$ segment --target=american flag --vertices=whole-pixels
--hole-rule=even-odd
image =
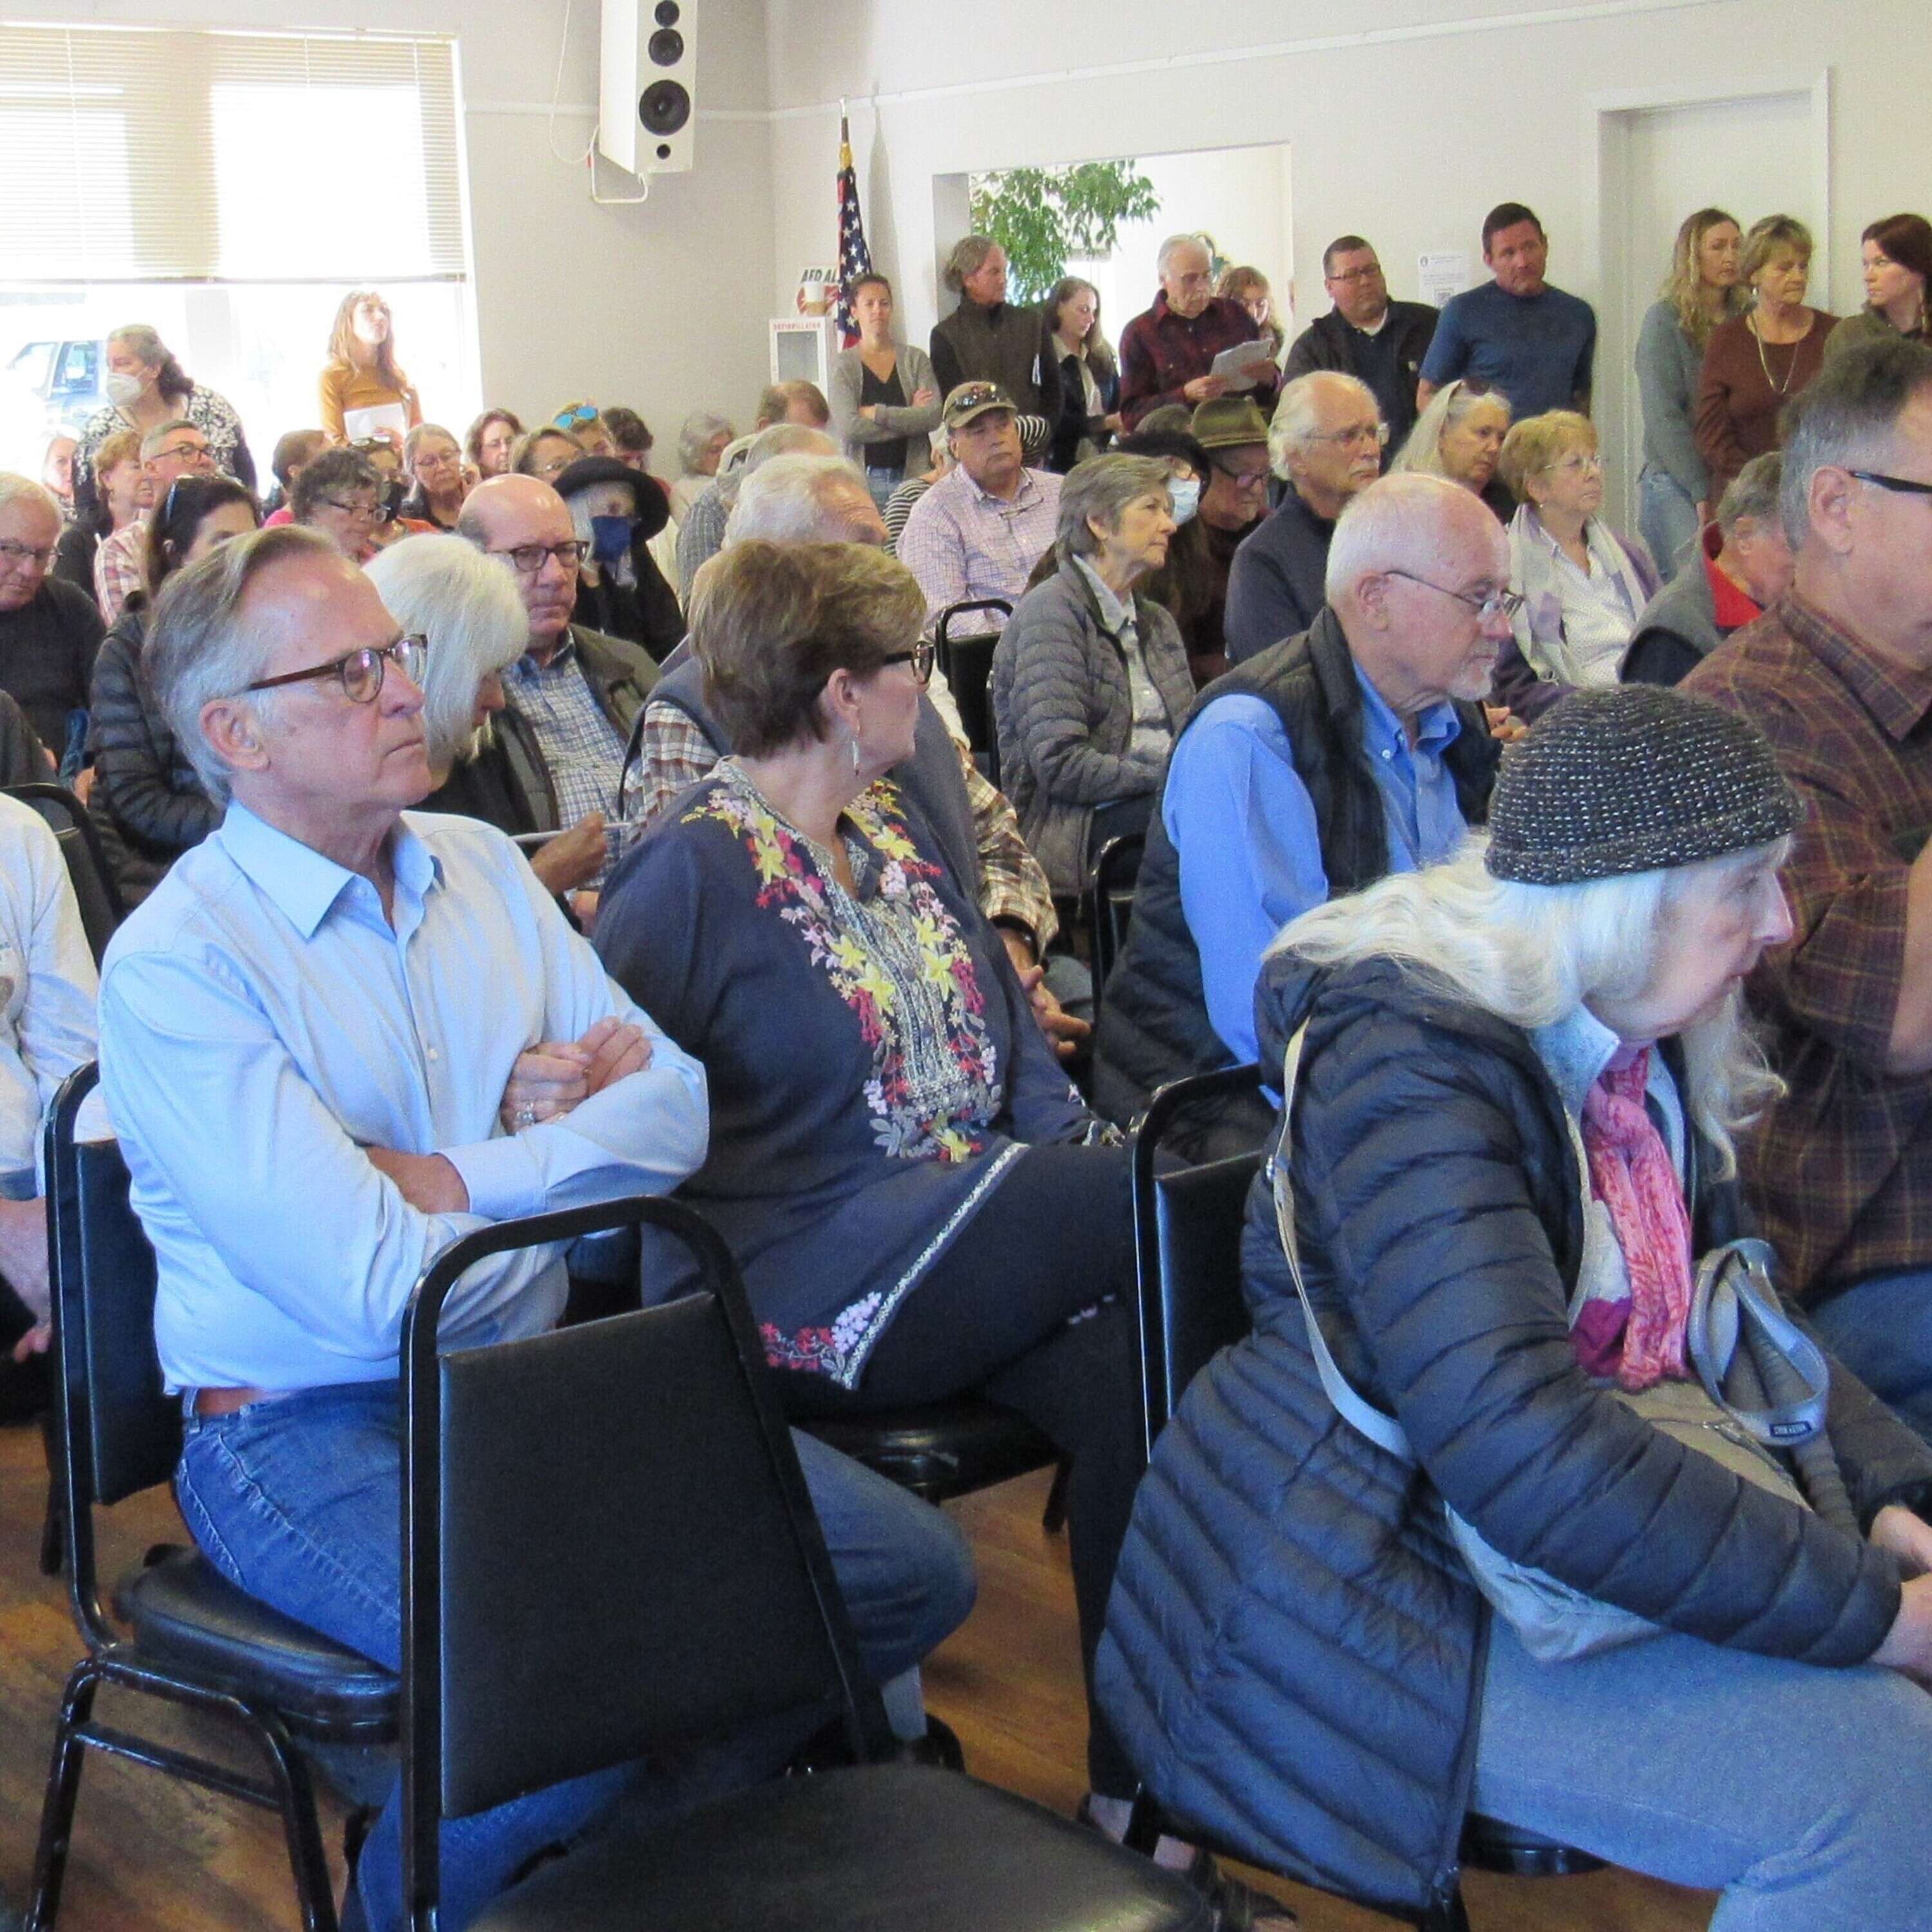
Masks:
[[[843,346],[852,346],[860,339],[848,294],[853,278],[871,270],[872,263],[864,231],[847,117],[842,116],[837,196],[839,238],[838,264],[839,290],[835,315]]]

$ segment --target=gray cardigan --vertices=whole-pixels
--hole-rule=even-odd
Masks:
[[[1652,305],[1643,317],[1634,357],[1643,418],[1642,458],[1645,465],[1665,472],[1696,502],[1707,499],[1710,486],[1708,470],[1695,446],[1693,426],[1700,382],[1702,350],[1687,336],[1673,304],[1660,300]]]
[[[1055,573],[1028,592],[1018,602],[994,652],[990,688],[1004,781],[1027,843],[1042,864],[1056,896],[1076,896],[1087,885],[1088,832],[1096,805],[1152,794],[1162,766],[1132,758],[1133,702],[1123,646],[1102,625],[1095,596],[1076,565],[1063,562]],[[1174,618],[1162,607],[1137,594],[1133,599],[1138,634],[1148,675],[1163,701],[1172,740],[1195,694],[1186,650]]]
[[[878,406],[877,416],[870,421],[860,416],[865,374],[858,346],[842,350],[830,364],[828,395],[832,432],[843,442],[847,456],[863,466],[866,443],[926,436],[940,424],[944,398],[924,406]],[[897,372],[903,392],[909,398],[922,388],[938,392],[938,381],[926,351],[910,344],[896,344]]]

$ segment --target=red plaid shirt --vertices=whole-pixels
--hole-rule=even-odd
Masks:
[[[1932,1076],[1892,1077],[1883,1069],[1903,975],[1909,869],[1932,827],[1932,678],[1889,663],[1793,596],[1730,638],[1690,675],[1684,688],[1747,716],[1764,730],[1807,808],[1783,878],[1796,929],[1792,943],[1765,959],[1750,984],[1753,1005],[1768,1029],[1770,1055],[1790,1089],[1741,1148],[1744,1177],[1793,1290],[1807,1299],[1883,1270],[1932,1262]]]
[[[1120,341],[1120,407],[1127,428],[1132,430],[1143,416],[1157,406],[1178,403],[1192,408],[1182,392],[1186,382],[1209,374],[1216,355],[1257,337],[1256,326],[1240,304],[1228,298],[1211,298],[1201,314],[1190,320],[1172,313],[1164,290],[1156,294],[1153,308],[1127,322]],[[1272,377],[1251,392],[1264,416],[1271,413],[1278,385]]]

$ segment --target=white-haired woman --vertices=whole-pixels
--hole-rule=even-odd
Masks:
[[[1089,458],[1068,474],[1060,495],[1054,572],[1020,598],[994,651],[990,686],[1003,776],[1025,838],[1059,897],[1075,897],[1085,889],[1091,857],[1107,836],[1143,830],[1160,772],[1194,692],[1186,652],[1173,616],[1137,588],[1164,563],[1175,528],[1167,462],[1155,458],[1112,454]]]
[[[1265,1061],[1289,1098],[1279,1199],[1264,1176],[1251,1202],[1244,1261],[1252,1332],[1203,1371],[1159,1441],[1120,1561],[1096,1691],[1150,1790],[1182,1816],[1316,1882],[1407,1910],[1441,1901],[1469,1808],[1677,1882],[1721,1892],[1713,1932],[1835,1931],[1922,1922],[1932,1886],[1932,1529],[1913,1512],[1932,1492],[1932,1453],[1764,1300],[1739,1352],[1778,1393],[1750,1392],[1697,1289],[1700,1257],[1742,1233],[1731,1139],[1776,1088],[1741,1016],[1743,979],[1792,928],[1776,874],[1800,808],[1754,726],[1681,691],[1579,692],[1506,754],[1483,842],[1442,868],[1394,877],[1292,922],[1265,959],[1257,1003]],[[1809,1436],[1798,1456],[1763,1449],[1738,1417],[1760,1427]]]
[[[678,444],[681,474],[670,488],[671,512],[673,522],[681,524],[690,506],[715,480],[724,452],[734,440],[736,433],[729,420],[714,412],[698,410],[687,417],[680,431]]]
[[[582,886],[602,869],[607,854],[602,815],[594,812],[568,830],[560,830],[556,800],[535,776],[542,767],[506,740],[495,722],[506,707],[500,674],[521,655],[528,637],[528,619],[509,566],[452,534],[407,537],[375,556],[365,567],[388,610],[406,633],[426,639],[423,715],[433,787],[420,808],[476,818],[527,843],[532,868],[549,891],[561,896]],[[535,835],[555,835],[536,844]]]
[[[1511,424],[1512,405],[1504,393],[1475,379],[1462,378],[1446,384],[1430,399],[1390,467],[1390,473],[1410,472],[1444,476],[1480,496],[1502,524],[1509,524],[1516,511],[1515,499],[1496,476],[1502,446]]]

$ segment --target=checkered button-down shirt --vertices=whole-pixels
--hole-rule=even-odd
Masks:
[[[896,556],[913,572],[926,598],[928,628],[946,606],[964,600],[991,597],[1016,602],[1024,592],[1034,565],[1054,539],[1061,478],[1049,472],[1023,470],[1019,489],[1010,500],[987,494],[959,466],[931,487],[914,507],[896,544]],[[976,614],[961,621],[953,634],[971,636],[1000,626],[996,614]]]
[[[1794,940],[1762,963],[1749,986],[1753,1006],[1767,1025],[1772,1059],[1790,1088],[1740,1148],[1745,1179],[1792,1288],[1805,1298],[1889,1268],[1924,1266],[1932,1257],[1932,1076],[1889,1076],[1885,1060],[1903,979],[1909,868],[1932,830],[1932,678],[1891,664],[1796,598],[1790,596],[1714,651],[1690,676],[1684,688],[1748,716],[1764,730],[1806,808],[1783,880],[1795,927]]]
[[[103,538],[96,550],[94,567],[96,598],[104,622],[111,626],[122,614],[130,596],[136,590],[146,590],[145,564],[148,525],[139,520]]]
[[[544,666],[526,652],[502,674],[507,699],[533,731],[556,797],[560,823],[568,828],[593,811],[614,819],[618,781],[625,748],[624,740],[603,711],[579,662],[574,640],[568,634]]]

